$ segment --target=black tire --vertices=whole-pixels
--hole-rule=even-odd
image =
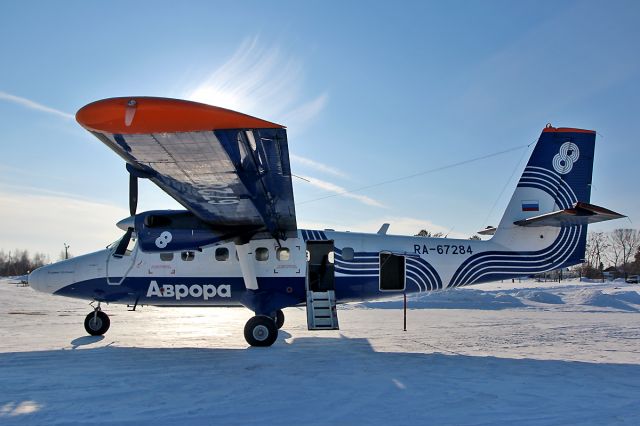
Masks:
[[[246,324],[244,330],[244,336],[248,344],[252,346],[265,347],[271,346],[276,341],[278,333],[278,330],[274,321],[270,316],[259,315],[251,318]]]
[[[107,332],[110,326],[110,320],[107,314],[101,311],[92,312],[85,317],[84,326],[87,333],[93,336],[97,336],[102,335]]]
[[[276,316],[274,320],[277,329],[281,329],[284,324],[285,320],[285,317],[283,311],[280,309],[279,308],[276,312]]]

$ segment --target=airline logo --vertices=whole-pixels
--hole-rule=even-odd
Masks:
[[[569,173],[572,169],[573,165],[579,158],[579,150],[577,145],[571,142],[566,142],[561,145],[558,153],[553,158],[552,164],[556,172],[557,172],[563,175]]]
[[[163,249],[167,247],[167,245],[171,242],[172,238],[172,234],[168,231],[163,231],[160,235],[155,241],[155,245],[159,248]]]
[[[150,283],[146,296],[149,297],[172,298],[176,300],[180,300],[189,296],[196,298],[202,298],[206,300],[217,297],[224,298],[231,298],[231,289],[230,285],[198,285],[196,284],[192,285],[176,284],[178,285],[164,284],[160,287],[154,279]]]
[[[525,212],[539,211],[539,201],[537,200],[523,200],[522,203],[522,211]]]

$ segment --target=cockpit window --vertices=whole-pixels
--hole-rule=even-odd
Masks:
[[[124,252],[123,256],[128,256],[132,253],[136,246],[137,240],[137,236],[134,231],[129,239],[127,246]],[[117,250],[122,240],[127,237],[126,233],[122,237],[107,246],[107,249],[113,252]],[[114,253],[114,256],[120,257],[120,255]]]
[[[133,237],[129,240],[129,243],[125,252],[125,256],[127,256],[131,255],[131,254],[135,248],[137,242],[137,238]]]

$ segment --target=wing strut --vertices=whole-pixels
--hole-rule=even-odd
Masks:
[[[246,288],[250,290],[258,290],[258,286],[255,268],[255,259],[249,243],[243,244],[236,244],[235,245],[244,281]]]

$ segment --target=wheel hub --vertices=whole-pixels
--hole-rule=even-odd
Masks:
[[[254,338],[259,341],[263,341],[268,337],[269,331],[267,327],[263,325],[259,325],[254,328],[252,333]]]
[[[96,317],[91,319],[90,318],[89,325],[93,330],[99,330],[102,325],[102,321],[100,318]]]

